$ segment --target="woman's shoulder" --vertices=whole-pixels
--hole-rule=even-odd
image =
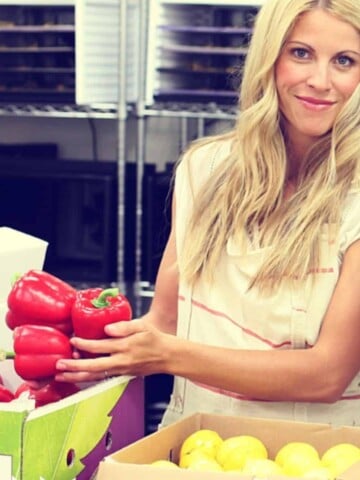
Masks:
[[[224,136],[222,137],[209,137],[196,142],[191,146],[185,154],[182,161],[185,165],[189,175],[193,178],[203,178],[208,177],[221,162],[228,158],[233,140],[233,136]]]
[[[352,182],[349,190],[345,199],[344,213],[346,214],[347,213],[354,212],[358,213],[360,218],[360,180],[357,180],[357,179]]]
[[[346,197],[343,208],[341,217],[340,234],[340,250],[344,252],[353,242],[360,239],[360,185],[355,183],[354,182]]]

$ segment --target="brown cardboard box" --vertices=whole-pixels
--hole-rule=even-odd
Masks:
[[[281,446],[290,441],[306,441],[312,444],[321,454],[331,446],[341,442],[348,442],[353,443],[360,447],[360,428],[354,427],[334,427],[324,424],[316,424],[267,419],[224,416],[199,413],[185,418],[142,439],[106,457],[100,464],[96,480],[115,480],[120,478],[125,480],[222,480],[234,478],[244,480],[253,480],[253,477],[245,476],[238,473],[197,472],[181,469],[163,469],[146,465],[158,459],[170,459],[177,461],[179,451],[181,444],[188,435],[197,430],[203,428],[214,429],[224,438],[235,435],[246,434],[255,436],[262,440],[268,449],[269,457],[274,457]],[[360,480],[360,462],[342,475],[338,480]],[[272,476],[267,480],[285,480],[283,476]]]

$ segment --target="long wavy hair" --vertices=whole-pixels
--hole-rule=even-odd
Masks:
[[[274,74],[274,67],[284,44],[300,14],[320,7],[352,25],[360,32],[360,3],[352,0],[267,0],[257,16],[252,38],[245,64],[239,102],[240,113],[234,129],[225,135],[204,139],[191,146],[186,155],[207,143],[227,137],[232,138],[232,147],[229,156],[215,171],[198,192],[183,250],[179,258],[179,269],[185,280],[193,284],[200,276],[211,282],[218,261],[229,238],[234,237],[240,245],[245,245],[248,234],[258,229],[261,246],[271,246],[265,261],[250,285],[271,291],[285,279],[304,280],[308,273],[319,267],[320,241],[320,230],[326,224],[331,225],[334,237],[338,231],[343,202],[352,184],[359,182],[360,132],[360,86],[357,87],[338,115],[331,131],[321,137],[308,154],[302,165],[295,194],[287,202],[283,201],[287,172],[286,138],[281,126],[281,118]]]

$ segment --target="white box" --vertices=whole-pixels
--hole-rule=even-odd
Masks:
[[[0,327],[1,349],[12,349],[12,331],[5,325],[5,316],[7,309],[7,298],[12,286],[12,280],[16,274],[23,274],[32,269],[42,269],[44,263],[48,242],[8,227],[2,226],[0,229]]]
[[[0,339],[1,337],[0,346],[0,350],[11,351],[13,351],[13,331],[7,327],[5,320],[5,318],[7,310],[7,306],[5,302],[1,302],[0,305]]]
[[[0,302],[6,302],[6,300],[11,288],[11,280],[15,274],[22,274],[31,269],[42,269],[44,263],[48,242],[8,227],[0,227],[0,263],[1,267],[0,274]]]

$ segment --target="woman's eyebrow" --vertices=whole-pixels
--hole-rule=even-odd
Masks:
[[[306,48],[312,51],[314,51],[314,48],[310,45],[304,42],[296,40],[286,40],[284,44],[284,46],[294,44],[296,44],[296,46]]]
[[[356,54],[354,55],[360,56],[360,52],[352,50],[345,50],[338,53],[342,54],[349,53]]]
[[[287,44],[291,44],[295,43],[296,44],[301,45],[308,48],[312,50],[314,50],[314,48],[310,45],[304,42],[297,40],[290,40],[285,43]],[[351,53],[355,55],[360,56],[360,51],[356,51],[351,49],[345,49],[338,52],[337,53],[338,55],[342,54]]]
[[[313,48],[310,45],[304,42],[297,40],[287,40],[286,43],[294,43],[308,47],[309,48]]]

